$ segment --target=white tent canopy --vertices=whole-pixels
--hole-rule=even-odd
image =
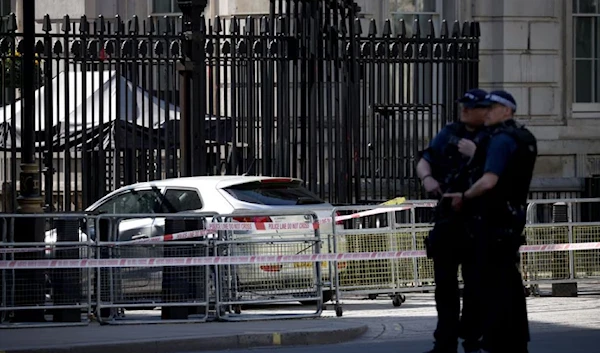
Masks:
[[[90,72],[75,71],[66,73],[62,72],[53,78],[51,85],[52,97],[52,127],[46,127],[45,101],[46,87],[42,87],[35,91],[35,128],[36,132],[51,130],[59,131],[53,137],[54,141],[60,143],[69,137],[80,134],[84,130],[88,131],[95,128],[111,124],[118,120],[128,122],[140,127],[154,129],[159,128],[167,121],[179,120],[179,109],[174,105],[159,99],[121,76],[117,75],[116,71]],[[22,122],[22,99],[12,104],[0,108],[0,149],[8,149],[12,147],[10,132],[11,125],[15,127],[15,148],[21,148]],[[103,141],[104,147],[114,146],[114,127]]]

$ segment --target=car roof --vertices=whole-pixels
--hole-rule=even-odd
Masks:
[[[222,175],[220,176],[203,176],[189,177],[173,178],[132,184],[119,189],[121,191],[130,189],[150,187],[154,186],[159,187],[191,187],[204,188],[208,187],[221,188],[225,188],[234,185],[266,180],[277,180],[302,182],[302,180],[297,178],[291,178],[287,177],[283,178],[279,177],[257,176]]]

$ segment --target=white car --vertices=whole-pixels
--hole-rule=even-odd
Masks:
[[[303,187],[301,179],[254,176],[202,176],[161,180],[130,185],[112,192],[85,209],[87,214],[143,214],[188,213],[240,214],[228,222],[271,222],[302,223],[310,222],[310,217],[306,217],[307,212],[314,212],[319,219],[331,219],[333,207]],[[236,292],[272,296],[284,294],[297,295],[304,291],[308,291],[313,273],[312,263],[289,263],[281,264],[235,265]],[[295,243],[296,247],[280,244],[269,245],[268,241],[274,237],[314,237],[314,231],[291,229],[234,231],[233,235],[237,240],[252,239],[261,239],[265,242],[229,248],[229,255],[278,255],[311,254],[315,250],[306,244]],[[127,297],[155,297],[162,292],[162,268],[139,268],[120,271],[120,293]],[[165,218],[159,217],[125,219],[119,223],[118,239],[101,239],[112,241],[129,241],[165,235]],[[164,248],[160,243],[155,246],[118,247],[125,257],[165,257]],[[322,241],[321,254],[329,251],[328,236],[332,234],[332,222],[320,222],[320,232]],[[325,263],[322,267],[322,277],[325,282],[331,279],[329,267]],[[258,211],[274,215],[262,217],[246,217],[245,213]],[[202,256],[196,253],[183,252],[179,254],[171,252],[170,256]],[[56,242],[56,233],[48,232],[46,242],[51,243]],[[323,296],[325,303],[332,297],[325,284]],[[94,239],[97,233],[89,224],[89,238]],[[295,211],[296,215],[275,215],[287,211]],[[167,233],[194,229],[168,229]],[[346,265],[340,262],[337,267],[343,272]],[[88,237],[83,233],[80,237],[84,241]]]

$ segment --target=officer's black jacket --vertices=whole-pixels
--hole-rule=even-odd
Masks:
[[[455,191],[465,191],[468,186],[466,175],[466,169],[469,163],[470,159],[458,151],[458,143],[461,139],[470,137],[477,146],[484,135],[478,132],[469,132],[466,128],[465,124],[461,122],[455,122],[447,125],[444,129],[449,136],[442,148],[441,153],[430,146],[425,150],[432,158],[431,168],[433,177],[441,184],[441,188],[446,192]]]
[[[500,215],[506,211],[508,207],[519,209],[524,209],[526,206],[535,163],[538,154],[537,147],[537,140],[531,132],[522,125],[511,119],[503,123],[487,128],[488,137],[482,147],[477,150],[473,160],[472,179],[476,180],[482,176],[484,172],[485,159],[491,157],[487,154],[490,141],[496,136],[502,134],[506,134],[515,140],[517,148],[514,154],[510,157],[505,170],[499,177],[497,185],[484,196],[481,204],[485,205],[490,213]]]

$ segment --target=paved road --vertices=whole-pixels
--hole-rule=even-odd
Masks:
[[[341,353],[362,353],[366,351],[382,353],[391,352],[421,353],[431,348],[432,340],[431,335],[436,323],[435,305],[431,294],[409,294],[406,302],[399,308],[392,307],[390,300],[382,297],[377,300],[346,300],[344,304],[344,316],[335,320],[348,320],[368,323],[369,331],[359,339],[352,342],[332,346],[290,347],[275,347],[247,350],[256,353],[280,352],[285,353],[316,352]],[[560,298],[548,297],[528,298],[528,309],[532,334],[532,342],[530,346],[530,353],[583,353],[600,352],[600,296],[595,293],[574,298]],[[324,317],[335,316],[331,309],[324,313]]]
[[[360,339],[371,341],[393,340],[406,339],[429,341],[436,324],[436,309],[432,294],[407,294],[407,300],[401,307],[397,308],[392,307],[391,300],[382,297],[376,300],[343,300],[344,313],[342,318],[335,318],[334,310],[327,310],[323,314],[324,318],[330,317],[334,320],[349,320],[369,324],[369,331]],[[531,331],[535,334],[549,332],[561,332],[575,329],[600,331],[600,295],[595,294],[571,298],[543,297],[531,297],[527,300]],[[269,308],[271,312],[279,310],[276,308]],[[290,308],[281,308],[282,312]],[[252,310],[258,313],[262,310]],[[332,305],[327,306],[332,309]]]
[[[299,353],[303,352],[326,353],[361,353],[366,352],[389,353],[421,353],[431,348],[431,340],[421,339],[414,340],[409,340],[359,341],[335,345],[281,348],[262,348],[242,350],[237,350],[227,351],[230,353],[244,352],[261,353],[270,353],[274,352],[283,353]],[[600,330],[568,330],[560,332],[545,332],[534,334],[533,341],[530,346],[530,353],[590,353],[599,351]]]

